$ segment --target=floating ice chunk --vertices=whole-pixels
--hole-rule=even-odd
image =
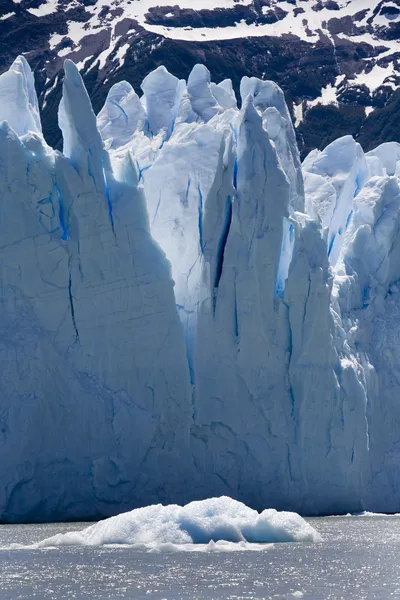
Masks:
[[[289,512],[278,512],[273,509],[266,509],[261,514],[242,503],[227,497],[219,497],[190,503],[184,506],[159,504],[133,510],[102,521],[81,531],[58,534],[37,544],[39,548],[55,546],[98,546],[114,544],[143,544],[152,546],[166,544],[205,544],[222,541],[236,543],[246,542],[260,544],[279,542],[322,542],[320,534],[302,518],[298,514]]]

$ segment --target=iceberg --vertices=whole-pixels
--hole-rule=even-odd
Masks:
[[[0,391],[0,521],[7,522],[94,519],[158,503],[179,505],[225,495],[261,511],[268,507],[310,515],[400,511],[400,413],[397,400],[400,389],[399,233],[400,145],[392,142],[367,153],[349,136],[337,140],[323,150],[313,150],[301,165],[295,134],[283,93],[275,83],[244,77],[239,108],[230,80],[215,84],[205,66],[196,64],[186,83],[161,66],[144,78],[141,95],[126,81],[110,88],[105,104],[96,118],[77,67],[67,59],[59,117],[64,151],[52,150],[43,138],[33,75],[25,59],[19,57],[0,79],[0,280],[1,284]]]
[[[191,549],[191,545],[210,545],[208,549],[214,548],[212,543],[229,542],[236,545],[245,543],[244,548],[252,544],[269,544],[277,542],[321,542],[322,538],[318,532],[296,513],[286,512],[278,512],[273,509],[267,509],[260,513],[239,502],[227,497],[220,497],[199,501],[194,501],[184,506],[172,505],[163,506],[159,504],[136,509],[99,522],[83,530],[57,534],[36,544],[37,548],[68,546],[100,546],[121,544],[139,546],[151,549],[163,548],[167,545],[173,545],[182,550]]]

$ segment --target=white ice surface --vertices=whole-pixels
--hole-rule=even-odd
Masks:
[[[38,543],[36,547],[41,548],[59,546],[97,546],[121,544],[134,545],[140,544],[152,548],[168,549],[168,545],[179,548],[185,549],[190,545],[201,545],[201,549],[208,545],[207,550],[215,549],[232,550],[251,549],[251,544],[268,544],[278,542],[322,542],[320,534],[296,513],[278,512],[273,509],[267,509],[260,513],[239,502],[227,497],[220,497],[192,502],[182,507],[177,505],[155,505],[137,509],[130,512],[121,514],[91,526],[81,531],[59,534]]]

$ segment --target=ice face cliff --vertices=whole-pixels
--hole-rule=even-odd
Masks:
[[[399,511],[399,363],[400,315],[398,307],[400,234],[399,144],[386,144],[366,155],[351,137],[339,139],[322,152],[313,151],[301,166],[293,129],[281,90],[274,83],[246,77],[242,80],[240,110],[229,80],[213,84],[206,68],[198,64],[184,82],[160,67],[143,80],[141,97],[126,81],[113,86],[96,120],[78,70],[67,60],[58,121],[64,137],[63,154],[48,147],[43,139],[32,74],[24,58],[18,58],[7,73],[0,76],[0,200],[1,204],[0,421],[0,519],[6,522],[96,517],[155,502],[181,502],[225,493],[257,508],[271,506],[313,514],[363,510]]]

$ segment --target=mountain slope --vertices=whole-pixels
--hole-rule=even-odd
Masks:
[[[284,90],[297,127],[298,139],[304,156],[313,147],[323,147],[339,135],[350,133],[359,138],[367,151],[378,142],[399,139],[398,129],[392,126],[393,113],[398,114],[400,74],[400,0],[394,0],[197,0],[180,0],[179,5],[166,0],[22,0],[5,0],[0,7],[0,35],[3,42],[0,57],[0,71],[7,70],[17,53],[23,53],[35,69],[40,106],[45,116],[45,135],[51,144],[59,145],[61,138],[57,124],[56,113],[61,91],[63,61],[67,56],[77,63],[91,95],[95,110],[99,110],[111,85],[125,78],[139,91],[140,82],[149,71],[162,64],[178,77],[184,77],[197,61],[206,64],[214,80],[230,77],[237,92],[241,76],[249,74],[276,81]]]

